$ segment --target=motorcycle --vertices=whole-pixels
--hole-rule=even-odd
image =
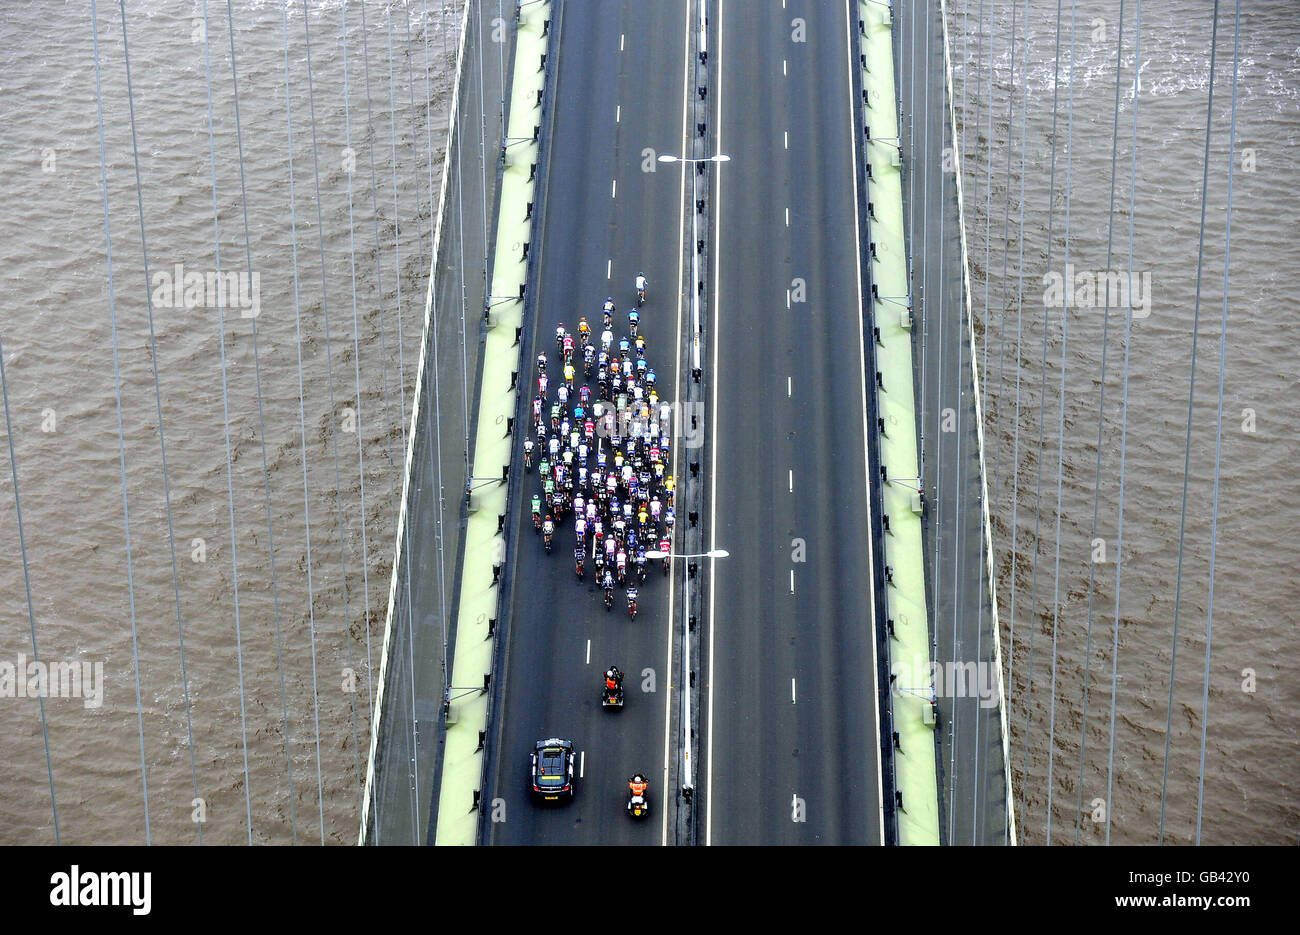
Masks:
[[[649,812],[649,807],[647,795],[648,791],[648,783],[638,775],[629,784],[629,794],[627,804],[628,815],[636,819],[645,818]],[[640,785],[644,791],[640,793],[633,790],[636,785]]]
[[[608,709],[621,709],[624,704],[624,694],[621,685],[612,689],[607,687],[603,688],[601,698],[602,707]]]

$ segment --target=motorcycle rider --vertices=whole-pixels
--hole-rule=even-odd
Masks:
[[[648,782],[643,775],[638,773],[633,776],[629,781],[629,790],[631,795],[644,797],[648,788]]]
[[[616,666],[611,666],[605,672],[605,685],[607,690],[613,691],[621,687],[623,676],[622,671]]]

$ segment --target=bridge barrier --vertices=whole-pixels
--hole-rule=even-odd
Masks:
[[[857,129],[866,156],[871,329],[866,338],[874,342],[876,372],[867,376],[876,394],[878,477],[885,530],[880,560],[885,569],[883,612],[886,622],[891,707],[894,810],[897,843],[904,845],[939,845],[935,688],[930,679],[917,680],[918,671],[929,669],[930,643],[921,519],[924,508],[917,443],[918,417],[914,388],[911,306],[903,221],[902,166],[892,33],[892,7],[874,0],[851,0],[858,28],[862,126]]]
[[[414,55],[407,74],[394,74],[394,93],[410,97],[412,148],[418,159],[428,147],[428,165],[421,159],[417,171],[428,172],[431,195],[435,181],[434,152],[442,145],[441,176],[430,213],[431,239],[424,242],[429,262],[416,381],[405,445],[404,474],[364,792],[359,837],[361,844],[424,844],[430,837],[440,762],[438,757],[446,695],[446,650],[456,626],[454,615],[457,559],[464,528],[463,495],[468,467],[467,437],[475,403],[471,394],[481,357],[479,313],[484,301],[489,216],[499,188],[496,158],[504,130],[504,77],[513,37],[499,12],[510,7],[490,0],[461,0],[451,22],[458,25],[453,92],[446,101],[418,74],[421,44],[435,74],[443,44],[426,30],[423,44],[412,20]]]

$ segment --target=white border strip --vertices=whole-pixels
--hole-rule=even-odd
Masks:
[[[975,343],[962,183],[962,162],[955,118],[952,71],[945,0],[939,0],[944,40],[944,50],[948,105],[953,143],[962,259],[962,288],[966,309],[975,405],[981,480],[982,519],[987,547],[986,560],[995,648],[995,657],[1004,760],[1009,843],[1014,847],[1017,842],[1009,753],[1009,738],[1002,664],[1001,643],[990,519],[980,383]]]
[[[439,254],[449,176],[449,164],[453,148],[471,0],[465,0],[457,57],[456,74],[451,102],[449,129],[446,140],[435,233],[431,249],[420,357],[407,442],[401,504],[396,535],[395,556],[390,586],[381,663],[366,773],[358,845],[365,845],[374,774],[374,767],[383,707],[393,617],[401,568],[403,543],[409,498],[416,431],[421,414],[420,403],[423,393],[425,367],[428,351],[437,262]]]

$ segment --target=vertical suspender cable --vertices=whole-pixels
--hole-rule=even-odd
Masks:
[[[321,306],[324,330],[324,343],[330,404],[330,436],[333,455],[335,483],[335,505],[340,552],[344,623],[343,639],[347,652],[348,668],[355,672],[346,558],[347,540],[342,503],[336,425],[337,413],[332,372],[332,358],[327,296],[327,273],[320,191],[319,152],[314,109],[314,83],[312,79],[310,28],[310,13],[307,0],[303,0],[303,7],[306,47],[309,109],[312,132],[312,149],[319,252],[321,275]],[[355,693],[351,692],[349,700],[352,724],[354,758],[358,777],[362,776],[358,738]],[[361,806],[361,782],[356,789],[359,811]]]
[[[1039,532],[1041,516],[1042,462],[1045,429],[1048,329],[1047,310],[1044,302],[1042,351],[1040,361],[1039,431],[1036,470],[1037,474],[1034,531],[1034,558],[1031,579],[1030,617],[1037,618],[1037,591],[1040,544]],[[1055,187],[1057,153],[1056,138],[1060,69],[1060,49],[1062,0],[1057,1],[1051,140],[1051,161],[1049,191],[1049,210],[1047,240],[1047,270],[1051,269],[1054,243]],[[1032,717],[1032,705],[1034,638],[1039,628],[1035,619],[1031,622],[1026,693],[1023,774],[1027,779],[1028,773],[1030,728]]]
[[[356,402],[355,436],[357,440],[362,543],[363,623],[366,644],[368,724],[374,724],[373,704],[374,698],[371,628],[368,582],[368,536],[365,495],[365,471],[362,420],[362,394],[360,380],[360,360],[359,323],[356,282],[355,231],[352,181],[355,168],[355,155],[351,148],[350,115],[350,97],[346,11],[347,3],[342,3],[341,10],[342,50],[344,82],[345,150],[351,158],[346,176],[347,180],[349,253],[353,324],[353,350]],[[360,753],[357,749],[358,767]]]
[[[282,0],[282,26],[287,144],[286,152],[288,169],[291,234],[290,240],[292,251],[300,429],[302,452],[303,500],[304,511],[309,634],[311,659],[315,755],[318,791],[318,812],[320,844],[325,844],[324,825],[323,784],[320,745],[319,705],[320,697],[318,685],[314,589],[313,585],[310,514],[307,462],[307,438],[305,426],[305,400],[303,374],[300,291],[300,275],[297,246],[296,207],[293,145],[288,44],[287,0]]]
[[[402,469],[393,452],[391,428],[392,421],[388,385],[388,357],[384,308],[386,299],[382,283],[382,245],[380,233],[377,183],[374,142],[377,136],[374,120],[370,84],[367,26],[364,3],[360,4],[367,128],[371,187],[372,215],[375,246],[376,307],[380,345],[381,373],[381,383],[384,406],[383,434],[388,440],[388,453],[390,466],[397,469],[397,480],[389,488],[390,510],[395,530],[398,520],[397,496],[400,492]],[[394,229],[398,226],[398,219],[395,213],[393,219]]]
[[[423,6],[422,32],[425,61],[426,134],[428,142],[428,169],[431,233],[429,299],[430,303],[429,330],[432,335],[432,347],[423,349],[421,353],[431,353],[430,370],[433,376],[432,387],[432,407],[434,411],[434,431],[426,434],[427,444],[431,441],[436,452],[430,451],[430,459],[435,463],[438,482],[438,512],[437,531],[440,584],[440,619],[442,652],[441,656],[444,688],[450,687],[451,674],[448,668],[448,623],[445,592],[445,531],[443,507],[444,491],[442,470],[440,384],[437,293],[434,274],[438,260],[433,251],[441,245],[434,243],[435,232],[442,219],[432,217],[438,206],[433,194],[433,158],[431,96],[429,81],[430,64],[428,54],[428,14],[426,2]],[[467,483],[472,483],[472,470],[469,460],[469,427],[466,421],[464,455]],[[451,114],[445,146],[459,145],[451,132]]]
[[[1074,844],[1080,843],[1083,808],[1084,771],[1086,760],[1092,652],[1092,629],[1094,617],[1096,564],[1090,553],[1086,634],[1084,660],[1082,700]],[[1112,141],[1108,211],[1106,269],[1110,270],[1113,254],[1114,208],[1117,168],[1119,106],[1123,53],[1125,0],[1120,0],[1116,56],[1115,93],[1113,110]],[[1097,441],[1097,450],[1094,475],[1093,508],[1089,545],[1096,541],[1099,522],[1100,490],[1108,349],[1108,333],[1111,308],[1109,288],[1106,293],[1102,335],[1102,349],[1100,366]]]
[[[169,473],[166,460],[164,423],[162,411],[157,342],[154,322],[145,219],[143,205],[142,185],[126,22],[125,0],[119,0],[132,148],[144,278],[146,287],[146,302],[150,339],[150,353],[158,428],[162,474],[174,597],[177,610],[178,630],[181,629],[181,611],[173,518],[171,506]],[[137,656],[136,669],[137,716],[139,734],[144,805],[146,844],[152,844],[148,805],[148,790],[141,705],[138,658],[138,636],[133,622],[133,650]]]
[[[34,664],[39,664],[40,659],[37,642],[34,606],[31,593],[30,576],[21,511],[21,502],[13,439],[13,431],[4,363],[3,344],[0,340],[0,395],[3,399],[9,458],[13,483],[18,535],[22,564]],[[61,843],[56,797],[53,781],[47,719],[43,693],[37,693],[47,774],[50,794],[56,846]],[[128,581],[131,586],[131,603],[134,623],[134,609],[133,586],[128,568]],[[129,538],[128,534],[128,559],[129,555]]]
[[[1019,485],[1019,449],[1022,375],[1021,350],[1023,315],[1025,173],[1026,166],[1028,89],[1027,85],[1029,36],[1029,0],[1025,0],[1025,22],[1023,79],[1027,83],[1022,98],[1020,154],[1020,190],[1018,227],[1017,300],[1017,316],[1015,348],[1016,364],[1016,382],[1013,426],[1012,489],[1011,503],[1012,509],[1010,555],[1010,586],[1007,683],[1009,691],[1014,691],[1015,647],[1015,610],[1017,590],[1017,552]],[[1009,824],[1004,830],[1004,844],[1009,842]],[[1022,789],[1028,777],[1022,774]],[[1008,798],[1013,797],[1013,790],[1007,789]]]
[[[1192,327],[1191,361],[1189,371],[1189,387],[1178,547],[1170,674],[1170,698],[1167,711],[1166,745],[1162,780],[1161,807],[1158,843],[1163,845],[1165,811],[1175,675],[1177,637],[1181,608],[1181,586],[1183,569],[1193,411],[1198,339],[1208,186],[1211,133],[1212,127],[1219,0],[1215,0],[1212,15],[1211,48],[1203,168],[1194,309]],[[1135,107],[1137,98],[1137,78],[1135,77]]]
[[[260,363],[259,333],[257,315],[250,318],[253,349],[255,382],[258,410],[259,445],[264,485],[264,499],[268,540],[268,555],[271,577],[273,608],[273,620],[282,712],[282,722],[293,844],[297,844],[296,796],[292,760],[292,735],[288,713],[278,591],[278,579],[272,518],[270,478],[266,447],[266,435]],[[232,82],[239,167],[242,217],[247,270],[252,275],[251,240],[248,221],[248,204],[243,153],[242,126],[239,104],[239,89],[234,40],[233,10],[231,0],[227,0],[227,19],[230,45]]]
[[[1051,844],[1056,694],[1058,662],[1058,641],[1060,617],[1060,564],[1061,508],[1063,488],[1064,418],[1066,402],[1066,387],[1068,332],[1068,301],[1063,288],[1061,312],[1060,403],[1058,422],[1058,451],[1052,617],[1052,656],[1050,688],[1046,826],[1046,843]],[[1074,88],[1076,0],[1071,1],[1069,90],[1067,94],[1067,142],[1064,258],[1065,268],[1069,269],[1072,197],[1073,113],[1073,92]]]
[[[1124,345],[1124,358],[1122,384],[1119,501],[1117,519],[1116,576],[1111,655],[1112,659],[1108,764],[1107,768],[1106,823],[1106,843],[1109,844],[1110,816],[1113,810],[1111,797],[1112,793],[1115,709],[1118,680],[1118,650],[1119,616],[1123,555],[1123,524],[1125,495],[1127,424],[1130,349],[1132,330],[1132,307],[1126,309]],[[1137,158],[1137,132],[1139,107],[1138,86],[1141,64],[1141,0],[1137,0],[1135,28],[1134,78],[1130,200],[1129,210],[1128,265],[1130,273],[1133,267],[1134,223],[1136,202]]]
[[[1237,96],[1239,65],[1240,0],[1235,3],[1233,61],[1225,225],[1225,242],[1223,297],[1220,337],[1219,372],[1216,417],[1216,431],[1207,607],[1207,629],[1202,691],[1201,727],[1196,820],[1196,845],[1201,845],[1204,791],[1214,600],[1214,592],[1218,525],[1226,353],[1231,243],[1232,206],[1237,120]]]
[[[104,136],[103,107],[97,24],[97,3],[92,0],[92,38],[95,60],[97,117],[100,157],[100,177],[104,208],[104,219],[109,295],[109,307],[114,356],[114,379],[119,449],[119,460],[123,500],[123,530],[126,544],[128,591],[134,642],[137,629],[134,597],[132,553],[121,398],[121,380],[118,349],[118,338],[111,242],[111,231],[108,198]],[[177,616],[179,653],[194,802],[199,800],[192,723],[192,709],[188,685],[183,627],[174,554],[174,536],[168,536],[172,544],[173,584]],[[141,724],[142,777],[145,781],[147,802],[147,781],[145,777],[142,728]],[[202,822],[196,822],[198,842],[202,846]],[[168,497],[169,532],[170,530],[170,501]],[[162,437],[162,423],[159,419],[160,441]]]
[[[229,520],[231,535],[231,554],[233,581],[233,602],[237,657],[237,669],[240,707],[240,726],[244,781],[244,795],[246,806],[247,841],[250,847],[253,843],[250,782],[248,760],[247,726],[243,666],[241,620],[239,598],[239,574],[237,536],[233,495],[233,472],[230,442],[230,415],[225,340],[224,301],[218,298],[218,330],[220,359]],[[210,38],[208,29],[207,0],[203,0],[204,40],[204,58],[208,113],[214,241],[214,267],[219,281],[221,276],[220,235],[217,198],[215,137],[211,91]]]
[[[402,279],[400,241],[400,211],[397,166],[398,162],[396,136],[396,101],[394,89],[392,38],[392,10],[387,19],[391,169],[393,192],[393,241],[398,341],[398,358],[401,411],[400,416],[401,448],[404,458],[408,448],[406,413],[406,385],[404,367],[404,329],[402,315]],[[408,671],[412,717],[410,726],[412,758],[414,762],[412,786],[413,805],[412,812],[412,842],[419,840],[418,804],[420,800],[418,772],[419,743],[418,722],[414,714],[416,707],[416,681],[414,635],[414,611],[411,601],[411,574],[410,529],[409,520],[402,523],[402,572],[406,595],[406,619]],[[419,234],[418,210],[416,221],[417,239]],[[409,510],[411,504],[407,503],[401,507]],[[417,248],[417,257],[423,249]]]

